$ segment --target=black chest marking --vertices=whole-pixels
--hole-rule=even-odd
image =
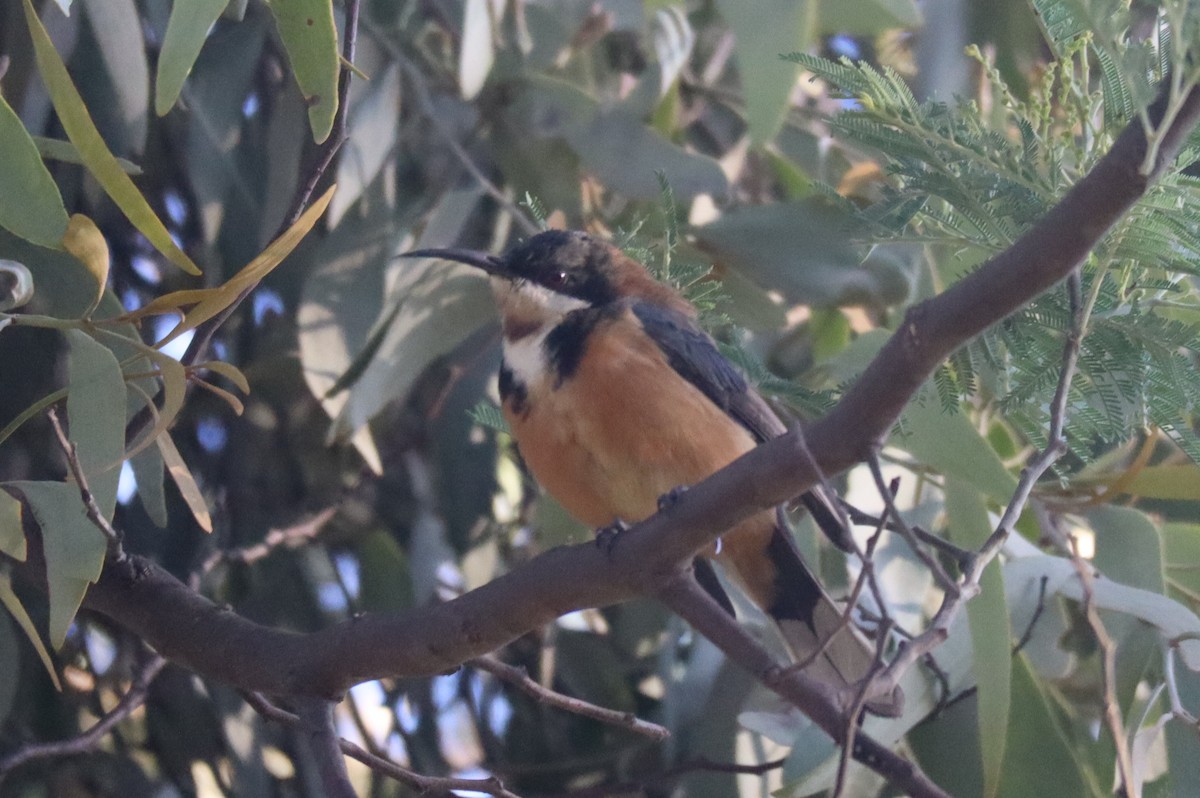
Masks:
[[[550,331],[545,340],[545,348],[549,364],[555,376],[554,387],[559,387],[576,373],[586,351],[590,336],[600,324],[614,320],[625,310],[622,306],[614,304],[577,310],[567,314],[561,322]]]
[[[524,416],[528,410],[528,393],[526,385],[518,379],[506,363],[502,360],[501,367],[499,373],[498,387],[501,400],[510,404],[511,411],[518,416]]]

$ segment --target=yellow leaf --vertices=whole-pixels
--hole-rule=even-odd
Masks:
[[[205,296],[166,337],[155,344],[160,348],[185,332],[191,330],[220,313],[231,304],[245,291],[252,288],[285,259],[322,216],[337,188],[333,185],[303,213],[297,221],[274,241],[259,255],[226,283]]]
[[[62,243],[64,249],[84,264],[88,272],[95,280],[97,284],[96,295],[83,315],[85,318],[91,315],[102,297],[106,285],[110,267],[110,255],[106,240],[100,230],[90,218],[82,214],[73,214],[70,218]]]
[[[213,528],[210,514],[201,491],[179,453],[169,434],[164,432],[156,441],[168,472],[176,484],[199,526],[206,532],[211,533]]]
[[[194,275],[200,275],[200,270],[174,242],[166,228],[104,142],[66,68],[36,12],[31,0],[24,0],[24,13],[33,43],[38,68],[63,128],[87,168],[130,221],[155,247],[180,268]]]
[[[204,363],[198,364],[197,368],[201,368],[206,369],[225,377],[235,384],[240,390],[246,393],[250,393],[250,387],[247,379],[241,370],[229,363],[221,361],[209,361]]]

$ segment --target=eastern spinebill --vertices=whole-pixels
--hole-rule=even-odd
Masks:
[[[420,249],[403,256],[437,258],[472,265],[490,275],[502,322],[503,358],[498,381],[503,411],[525,463],[542,486],[578,520],[595,528],[645,519],[657,511],[661,497],[702,480],[762,442],[786,432],[785,425],[697,324],[697,310],[672,288],[653,279],[645,267],[608,242],[582,232],[551,230],[535,235],[500,256],[463,249]],[[756,514],[723,535],[712,554],[741,589],[775,621],[797,662],[810,661],[806,673],[839,687],[854,684],[867,675],[875,654],[814,576],[799,553],[780,508]],[[819,525],[840,549],[852,548],[834,499],[819,487],[802,498]],[[697,559],[697,578],[731,612],[732,605],[705,559]],[[895,711],[895,701],[873,701],[875,712]]]

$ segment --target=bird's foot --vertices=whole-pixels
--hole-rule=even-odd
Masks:
[[[679,485],[658,497],[657,504],[657,508],[660,512],[670,508],[677,502],[688,489],[687,485]]]
[[[597,529],[595,533],[595,544],[607,554],[611,554],[612,549],[620,535],[627,531],[631,526],[620,518],[616,518],[611,524]]]

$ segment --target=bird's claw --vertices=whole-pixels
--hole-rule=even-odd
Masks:
[[[685,485],[679,485],[658,497],[657,504],[658,511],[663,511],[673,506],[689,488]]]
[[[617,517],[611,524],[597,529],[595,533],[595,542],[598,548],[602,549],[607,554],[611,554],[612,549],[620,535],[625,532],[630,528],[629,524]]]

